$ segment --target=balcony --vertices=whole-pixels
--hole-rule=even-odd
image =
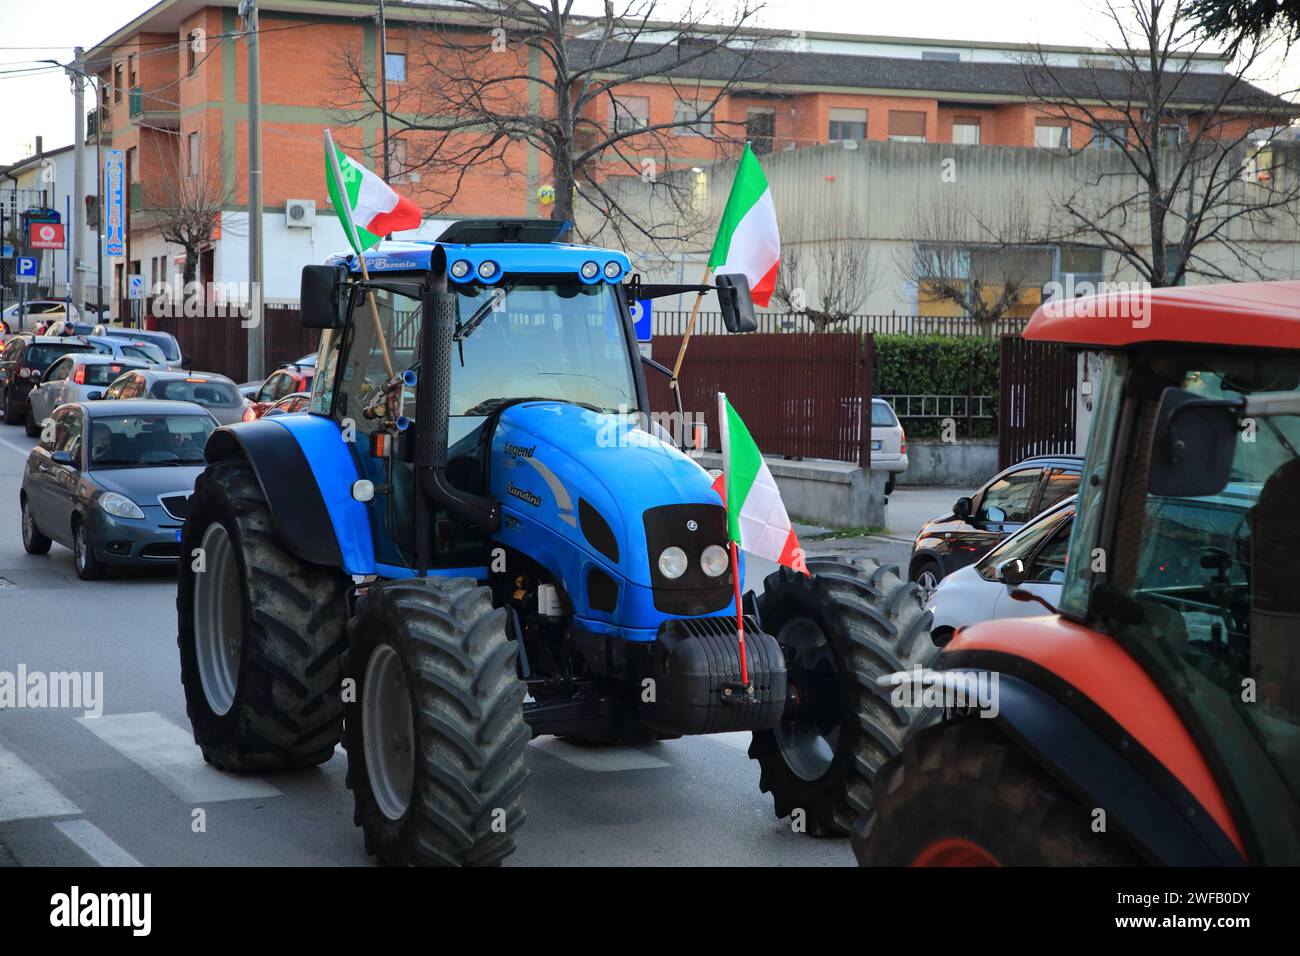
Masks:
[[[155,96],[146,95],[140,86],[129,89],[129,116],[134,125],[174,131],[179,129],[179,112],[175,105],[166,102]]]

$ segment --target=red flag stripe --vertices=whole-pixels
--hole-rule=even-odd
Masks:
[[[398,203],[389,212],[376,215],[368,225],[362,225],[365,230],[377,236],[385,236],[394,232],[418,228],[422,221],[422,215],[419,208],[410,200],[399,194]]]

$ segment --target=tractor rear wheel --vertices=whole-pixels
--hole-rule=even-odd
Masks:
[[[363,829],[366,851],[386,865],[482,866],[497,864],[514,850],[515,832],[526,818],[521,799],[528,775],[524,754],[531,735],[523,716],[524,683],[516,675],[516,644],[507,636],[506,610],[492,606],[491,591],[469,579],[426,578],[392,581],[370,587],[360,598],[348,629],[350,641],[344,670],[356,694],[347,700],[344,742],[348,757],[347,783],[354,797],[354,822]]]
[[[891,762],[876,778],[874,814],[857,822],[851,843],[860,865],[915,866],[1079,865],[1132,866],[1142,862],[1125,844],[1112,835],[1092,831],[1093,813],[1062,790],[1060,786],[1001,732],[976,719],[930,727],[909,740],[900,759]]]
[[[342,733],[341,658],[346,646],[346,591],[351,582],[336,569],[303,562],[287,550],[278,534],[259,483],[247,461],[235,460],[214,463],[198,479],[182,537],[178,577],[178,636],[182,683],[194,736],[206,760],[224,770],[243,773],[286,770],[318,765],[331,757]]]
[[[783,567],[767,577],[757,604],[762,627],[782,645],[793,700],[777,729],[755,733],[748,754],[761,765],[760,789],[771,793],[777,818],[789,817],[813,836],[846,836],[854,821],[872,809],[872,780],[880,766],[901,751],[903,742],[919,719],[891,702],[891,688],[875,684],[882,675],[928,665],[938,653],[928,635],[933,616],[922,607],[916,585],[901,580],[895,571],[870,560],[858,563],[835,559],[808,560],[809,577]]]

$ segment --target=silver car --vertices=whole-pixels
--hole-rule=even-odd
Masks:
[[[885,488],[885,495],[892,494],[897,474],[907,471],[908,463],[905,433],[892,407],[884,399],[872,398],[871,439],[871,469],[888,472]]]
[[[105,400],[132,399],[157,399],[192,403],[202,406],[222,425],[233,424],[243,420],[248,404],[233,381],[225,376],[214,373],[149,368],[128,371],[115,380],[104,393]]]
[[[89,353],[68,353],[53,363],[30,392],[28,397],[30,413],[27,419],[27,433],[33,437],[39,434],[41,425],[47,420],[55,408],[65,403],[82,402],[99,398],[112,382],[126,371],[149,368],[148,363],[139,360],[118,358],[111,354]]]

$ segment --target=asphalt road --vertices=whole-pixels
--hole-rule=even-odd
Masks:
[[[343,751],[318,769],[258,778],[223,774],[206,765],[192,739],[181,692],[175,636],[175,579],[172,573],[132,574],[94,583],[77,580],[70,552],[56,544],[48,557],[27,556],[21,546],[17,501],[23,463],[32,443],[20,427],[0,425],[0,672],[102,672],[102,716],[86,718],[80,709],[0,709],[0,865],[368,865],[344,780]],[[846,866],[854,863],[846,840],[813,840],[774,818],[769,798],[758,790],[758,766],[746,756],[749,734],[681,739],[642,747],[585,748],[547,737],[533,741],[528,760],[532,775],[526,803],[528,818],[508,865],[789,865]],[[898,541],[882,540],[887,558],[902,547]],[[750,562],[751,583],[770,569]]]

